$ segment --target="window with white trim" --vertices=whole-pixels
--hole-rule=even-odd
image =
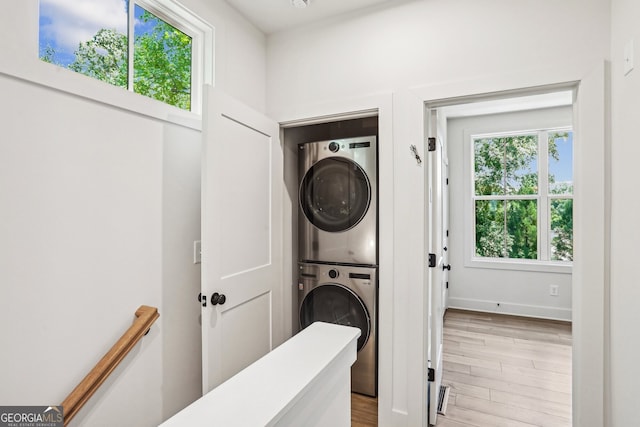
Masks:
[[[573,260],[573,133],[570,127],[530,131],[471,135],[472,166],[473,170],[472,199],[474,242],[473,258],[486,260],[493,259],[534,260],[568,263]]]
[[[201,89],[203,81],[211,81],[204,73],[212,73],[206,68],[212,65],[211,50],[204,47],[212,43],[212,28],[198,17],[174,1],[168,0],[40,0],[39,56],[43,60],[128,90],[185,110],[199,112],[201,107]]]

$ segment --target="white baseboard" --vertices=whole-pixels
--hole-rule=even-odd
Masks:
[[[572,318],[572,310],[564,308],[516,304],[510,303],[471,299],[449,297],[448,302],[448,308],[468,310],[492,313],[496,313],[520,316],[546,319],[567,321],[571,322]]]

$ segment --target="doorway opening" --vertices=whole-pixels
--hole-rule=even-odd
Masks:
[[[441,151],[429,165],[429,243],[439,261],[429,280],[430,304],[428,312],[427,350],[429,371],[429,424],[438,425],[438,408],[442,417],[462,422],[456,417],[463,413],[485,423],[529,421],[538,416],[558,421],[555,425],[571,425],[571,345],[573,232],[573,112],[574,87],[565,87],[541,92],[469,99],[454,99],[427,103],[425,107],[425,128],[432,144]],[[440,406],[442,385],[448,386],[448,410]]]

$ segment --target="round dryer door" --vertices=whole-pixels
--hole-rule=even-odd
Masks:
[[[313,165],[306,173],[301,183],[300,192],[300,201],[302,210],[309,221],[319,229],[329,232],[339,232],[348,230],[358,224],[366,214],[370,203],[371,195],[371,188],[367,175],[358,164],[348,159],[337,157],[330,157],[321,160]]]
[[[356,327],[361,330],[361,334],[356,345],[359,352],[369,339],[371,324],[369,314],[362,300],[351,290],[343,286],[336,284],[325,284],[317,287],[310,291],[304,299],[300,307],[300,324],[303,329],[315,322],[318,321]]]

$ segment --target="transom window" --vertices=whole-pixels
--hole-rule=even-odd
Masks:
[[[494,258],[570,262],[573,258],[573,131],[569,128],[561,128],[521,132],[472,135],[473,174],[472,199],[474,222],[474,258]]]
[[[185,110],[200,112],[200,88],[204,78],[204,65],[213,62],[204,58],[203,44],[210,42],[212,28],[179,5],[169,0],[40,0],[39,56],[43,60],[128,90]]]

